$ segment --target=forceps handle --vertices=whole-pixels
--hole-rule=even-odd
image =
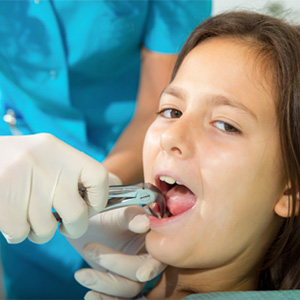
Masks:
[[[139,184],[109,186],[109,194],[108,201],[106,207],[99,213],[126,206],[135,205],[148,205],[154,202],[156,197],[156,193],[150,190],[148,183],[137,183]],[[86,187],[79,187],[78,191],[82,198],[85,198]],[[53,212],[54,217],[56,218],[57,222],[62,222],[61,218],[57,212]]]
[[[106,207],[103,211],[111,210],[112,209],[132,205],[148,205],[154,202],[156,197],[156,193],[151,190],[147,189],[147,184],[141,183],[142,184],[119,186],[114,186],[110,187],[109,193],[109,197],[108,202]]]

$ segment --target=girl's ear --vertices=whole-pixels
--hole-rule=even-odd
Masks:
[[[284,193],[281,198],[277,201],[274,207],[274,210],[276,214],[284,218],[287,218],[291,216],[292,210],[292,201],[291,190],[289,187]],[[299,213],[299,191],[296,196],[296,200],[295,215],[297,216]]]

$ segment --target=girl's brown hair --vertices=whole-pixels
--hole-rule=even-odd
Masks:
[[[263,266],[260,271],[259,286],[260,290],[279,289],[300,289],[300,223],[299,218],[296,214],[296,208],[297,196],[299,202],[300,170],[300,32],[299,27],[293,26],[283,21],[273,17],[253,12],[230,12],[214,16],[197,26],[186,41],[182,48],[176,63],[171,80],[173,80],[183,60],[190,51],[203,41],[215,37],[231,37],[245,43],[255,50],[257,54],[272,73],[274,80],[278,120],[282,157],[286,181],[290,186],[289,192],[291,201],[291,216],[284,220],[282,227],[268,253]]]

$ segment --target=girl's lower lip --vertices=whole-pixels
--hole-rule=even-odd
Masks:
[[[166,218],[163,218],[159,219],[153,216],[149,216],[150,226],[151,229],[157,228],[168,225],[169,224],[176,222],[178,222],[188,214],[191,212],[193,207],[192,208],[188,210],[181,214],[174,216]]]

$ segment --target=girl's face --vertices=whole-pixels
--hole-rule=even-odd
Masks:
[[[286,187],[283,179],[278,129],[276,119],[271,76],[262,66],[252,50],[247,46],[232,38],[214,38],[201,43],[186,56],[175,78],[162,94],[159,109],[160,113],[147,132],[143,153],[145,180],[158,186],[164,194],[169,210],[167,217],[160,220],[150,216],[151,229],[146,239],[146,246],[152,256],[170,265],[183,268],[213,268],[233,264],[246,265],[255,261],[257,264],[277,233],[281,220],[273,210],[276,203],[283,195]]]

